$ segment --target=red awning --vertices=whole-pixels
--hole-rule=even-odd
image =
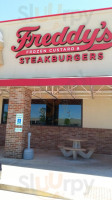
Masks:
[[[58,85],[56,86],[61,85],[112,85],[112,77],[93,77],[89,78],[88,77],[84,78],[46,78],[30,79],[4,79],[0,80],[0,86],[53,86]]]

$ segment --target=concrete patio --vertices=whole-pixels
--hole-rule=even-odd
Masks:
[[[93,158],[89,159],[78,158],[78,160],[74,160],[71,158],[64,158],[60,151],[35,150],[35,155],[34,160],[13,159],[4,157],[4,151],[1,147],[0,154],[0,161],[2,164],[2,174],[0,182],[0,187],[7,185],[19,187],[26,189],[33,189],[37,191],[41,191],[45,192],[46,196],[53,193],[55,200],[57,194],[61,198],[81,200],[112,200],[112,156],[106,155],[98,155],[94,154]],[[40,199],[43,197],[39,197]]]
[[[62,155],[60,151],[46,150],[35,149],[34,159],[32,160],[15,159],[9,158],[5,158],[4,155],[4,148],[0,148],[0,162],[5,165],[9,165],[16,166],[32,168],[48,170],[52,170],[56,171],[74,173],[81,173],[90,175],[103,176],[108,177],[112,177],[112,156],[110,155],[103,154],[103,155],[98,154],[94,154],[91,159],[85,159],[78,157],[78,159],[77,160],[73,160],[72,157],[68,158],[66,158]]]

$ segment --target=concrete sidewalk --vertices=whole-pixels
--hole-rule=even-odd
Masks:
[[[62,156],[60,152],[46,151],[36,150],[34,160],[12,159],[3,157],[3,149],[0,153],[0,161],[2,164],[2,174],[0,182],[0,188],[1,186],[0,192],[5,195],[4,190],[9,190],[9,194],[13,196],[17,195],[18,192],[22,192],[17,196],[22,195],[28,197],[33,194],[33,198],[39,198],[43,200],[44,196],[49,199],[56,198],[58,194],[58,198],[77,200],[112,200],[112,156],[102,155],[94,155],[93,159],[86,160],[88,159],[79,159],[75,161],[71,158],[67,159]],[[41,194],[41,197],[37,196]]]
[[[12,186],[21,187],[25,189],[33,189],[39,191],[43,191],[50,194],[57,195],[61,198],[62,196],[62,199],[83,200],[112,200],[112,178],[106,177],[97,176],[81,174],[73,173],[60,172],[48,170],[44,170],[20,167],[10,166],[3,165],[3,169],[1,178],[0,183],[0,185],[8,185]],[[48,195],[49,199],[51,198]]]
[[[45,197],[37,196],[39,197],[32,195],[24,194],[12,192],[6,191],[1,191],[0,189],[0,196],[2,199],[17,200],[54,200],[53,198]],[[58,199],[54,199],[56,200],[58,200]]]
[[[66,158],[62,155],[60,151],[46,150],[42,150],[38,149],[35,150],[34,159],[32,160],[15,159],[7,158],[4,157],[4,148],[0,149],[0,162],[5,165],[18,166],[22,167],[26,167],[30,168],[48,170],[62,172],[75,173],[91,175],[99,176],[112,177],[112,155],[102,155],[94,154],[92,158],[91,159],[87,159],[79,158],[75,161],[71,158],[73,157],[67,158]]]

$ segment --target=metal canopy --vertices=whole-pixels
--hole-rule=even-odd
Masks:
[[[26,87],[32,90],[32,98],[35,99],[85,99],[92,98],[90,99],[101,98],[112,98],[112,85],[94,85],[96,86],[90,85],[92,86],[88,85],[84,86],[85,85],[74,85],[72,86],[40,86]],[[0,87],[0,96],[3,98],[9,98],[9,95],[10,87]]]

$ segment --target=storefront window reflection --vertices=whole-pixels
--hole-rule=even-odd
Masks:
[[[82,100],[57,100],[49,99],[51,100],[45,99],[47,100],[32,100],[31,109],[31,124],[44,125],[64,126],[68,126],[81,127],[82,125]]]
[[[55,99],[57,100],[50,99],[40,100],[34,99],[36,100],[32,100],[31,105],[31,118],[30,123],[33,125],[44,125],[63,126],[67,126],[82,127],[82,100],[66,100],[68,99],[60,100]],[[3,101],[2,116],[2,123],[7,123],[8,107],[8,99],[4,99]]]
[[[59,105],[59,112],[58,121],[58,125],[68,126],[72,126],[79,127],[81,126],[81,105],[65,105],[61,104],[63,105]]]
[[[46,125],[46,105],[44,104],[32,104],[31,107],[31,124]]]

